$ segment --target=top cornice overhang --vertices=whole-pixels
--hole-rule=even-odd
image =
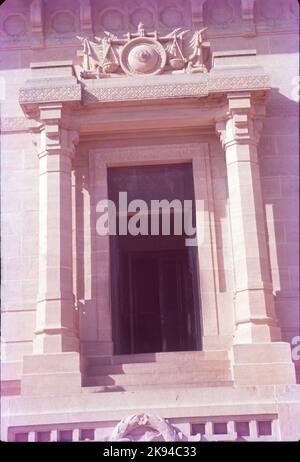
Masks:
[[[226,114],[226,97],[233,93],[244,93],[255,99],[263,100],[267,91],[270,87],[270,78],[260,66],[228,66],[224,68],[212,69],[210,73],[203,74],[161,75],[150,77],[130,77],[80,81],[76,78],[72,64],[68,62],[63,66],[56,63],[45,63],[41,71],[42,64],[39,64],[37,77],[28,80],[24,87],[20,89],[19,102],[28,118],[39,120],[40,108],[58,104],[65,108],[69,118],[76,120],[77,115],[78,119],[76,125],[80,126],[78,118],[84,118],[85,114],[98,112],[104,122],[106,112],[105,107],[109,106],[118,107],[122,110],[142,113],[144,107],[151,105],[165,106],[177,102],[181,103],[176,106],[176,113],[178,110],[178,118],[182,120],[183,112],[189,107],[191,111],[198,111],[205,108],[206,116],[203,121],[204,125],[219,119],[222,105]],[[118,110],[111,114],[107,117],[118,122]],[[199,124],[199,113],[196,124]],[[99,113],[96,108],[102,108]],[[52,72],[53,68],[59,71]],[[220,103],[223,99],[224,104]]]

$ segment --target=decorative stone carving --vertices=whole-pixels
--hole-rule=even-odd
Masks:
[[[183,22],[182,12],[178,9],[173,6],[171,7],[166,7],[160,14],[160,19],[163,24],[167,27],[174,27],[179,24],[182,24]]]
[[[196,82],[184,83],[186,82],[162,85],[146,85],[143,83],[140,85],[129,86],[101,87],[102,86],[96,87],[95,86],[83,88],[83,102],[86,104],[98,101],[115,101],[138,100],[153,100],[163,98],[175,98],[182,97],[186,98],[208,96],[207,81],[205,77],[201,75],[201,80],[198,78]]]
[[[56,32],[60,34],[64,34],[73,32],[76,30],[75,21],[74,15],[71,12],[67,11],[61,11],[57,12],[53,15],[51,23],[52,29]]]
[[[20,38],[26,35],[27,33],[27,26],[25,18],[22,15],[18,14],[12,14],[8,16],[7,17],[3,23],[3,28],[5,32],[8,36],[16,38]]]
[[[157,74],[161,72],[165,66],[167,57],[165,49],[159,42],[151,38],[145,37],[143,38],[136,38],[128,42],[123,49],[120,56],[122,69],[123,69],[125,73],[132,75],[137,74]]]
[[[228,98],[229,101],[227,119],[216,123],[216,130],[219,134],[223,146],[228,146],[233,143],[239,143],[244,144],[245,142],[257,145],[259,140],[263,125],[263,119],[265,115],[265,108],[258,103],[251,103],[251,97],[250,93],[238,93],[232,93]]]
[[[205,18],[205,23],[211,25],[219,27],[223,27],[228,25],[235,21],[235,10],[234,5],[231,0],[214,0],[210,2],[206,2],[204,6]]]
[[[215,0],[214,5],[214,6],[211,11],[211,18],[213,22],[214,23],[218,25],[224,25],[230,23],[234,20],[234,11],[232,5],[226,0]]]
[[[209,91],[224,91],[245,90],[262,89],[266,89],[270,87],[270,79],[269,75],[265,74],[259,75],[244,75],[238,76],[234,75],[230,76],[215,77],[209,80]]]
[[[72,85],[68,86],[30,87],[28,88],[24,87],[20,89],[19,94],[19,100],[20,104],[24,104],[34,102],[46,102],[69,101],[80,101],[81,97],[81,89],[80,85]]]
[[[108,441],[169,441],[171,442],[188,440],[186,437],[165,420],[158,416],[146,414],[138,414],[129,416],[122,419],[114,429]]]
[[[169,0],[162,2],[158,2],[157,6],[158,22],[158,26],[168,29],[178,27],[191,27],[192,21],[191,2],[187,0]]]
[[[124,38],[120,38],[110,32],[104,31],[104,37],[95,37],[95,42],[83,37],[78,37],[83,46],[82,61],[83,70],[81,74],[81,78],[100,78],[118,75],[124,73],[130,75],[153,75],[164,72],[185,72],[189,73],[200,72],[207,72],[207,64],[209,57],[209,50],[210,44],[204,40],[205,27],[191,36],[191,31],[178,28],[167,35],[159,36],[157,31],[147,32],[143,23],[139,23],[136,33],[127,33]],[[185,39],[189,34],[190,40]]]
[[[193,36],[191,42],[191,46],[193,50],[192,54],[189,58],[188,71],[192,73],[197,72],[207,72],[207,68],[205,64],[208,60],[209,44],[206,42],[204,42],[203,35],[207,28],[204,28],[199,31],[196,31]]]
[[[104,29],[109,29],[114,31],[123,30],[124,26],[124,20],[122,12],[116,9],[110,8],[112,9],[107,9],[104,11],[100,13],[100,22]]]
[[[272,23],[277,21],[283,19],[283,14],[284,10],[282,0],[257,0],[255,3],[255,11],[256,21],[261,22]]]
[[[1,133],[8,132],[26,132],[28,129],[28,120],[24,117],[5,117],[0,119],[0,125]]]

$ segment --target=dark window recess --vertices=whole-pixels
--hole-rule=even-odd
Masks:
[[[200,320],[200,301],[198,293],[198,255],[196,247],[186,247],[184,234],[179,236],[174,234],[174,215],[171,214],[171,222],[170,235],[166,236],[161,233],[153,237],[150,232],[150,220],[148,236],[110,236],[111,262],[111,290],[113,322],[114,354],[151,353],[165,351],[185,351],[201,349]],[[118,191],[128,192],[128,202],[135,199],[144,199],[150,207],[150,200],[175,199],[182,201],[188,199],[194,201],[192,169],[190,164],[146,166],[141,167],[111,168],[108,173],[109,198],[118,203]]]
[[[238,436],[241,437],[246,436],[250,436],[250,433],[249,422],[236,422],[235,425],[236,431]]]
[[[201,435],[205,435],[205,425],[204,423],[201,423],[197,424],[192,424],[191,429],[191,435],[195,435],[199,434]]]
[[[81,441],[88,440],[94,440],[94,429],[83,429],[81,430],[80,431],[80,439]]]
[[[41,432],[37,432],[37,436],[36,437],[38,442],[50,442],[51,438],[51,432],[49,431],[39,431]]]
[[[72,442],[72,434],[73,434],[72,430],[65,430],[63,431],[59,431],[59,438],[58,438],[60,442]]]
[[[272,422],[270,421],[259,421],[257,422],[258,428],[258,435],[261,436],[271,436],[272,434]]]
[[[227,434],[227,423],[214,423],[213,426],[213,433],[217,435],[223,435]]]
[[[17,433],[14,438],[16,442],[28,442],[28,433]]]

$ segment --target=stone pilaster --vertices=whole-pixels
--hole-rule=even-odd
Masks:
[[[257,145],[262,125],[262,120],[257,118],[251,105],[250,94],[237,93],[228,96],[228,120],[217,124],[217,130],[220,134],[222,143],[226,153],[226,158],[230,211],[230,216],[235,274],[235,308],[236,324],[235,343],[256,343],[280,340],[280,330],[277,323],[275,314],[267,246],[266,231],[259,167],[257,155]]]
[[[60,395],[79,392],[81,385],[81,359],[79,351],[79,341],[75,326],[75,309],[73,289],[72,232],[72,161],[79,138],[70,121],[70,113],[79,105],[81,97],[81,89],[74,74],[73,64],[67,61],[31,64],[32,77],[20,91],[20,102],[30,121],[39,162],[39,273],[36,318],[32,355],[23,357],[23,372],[21,380],[21,395]]]
[[[72,260],[72,210],[71,181],[72,159],[78,136],[76,132],[63,127],[63,109],[62,104],[57,103],[40,105],[40,118],[42,125],[40,136],[39,163],[39,188],[40,192],[39,219],[39,288],[37,306],[37,317],[33,353],[53,353],[69,351],[78,351],[79,347],[74,322],[75,313],[73,289]]]
[[[284,383],[295,383],[295,373],[288,344],[281,342],[281,332],[276,318],[268,253],[265,218],[261,186],[257,147],[262,126],[263,111],[260,105],[254,105],[250,94],[241,92],[228,94],[228,110],[226,120],[217,123],[217,131],[220,135],[226,158],[232,243],[235,277],[235,320],[236,324],[233,349],[233,362],[234,380],[237,385],[246,385]]]

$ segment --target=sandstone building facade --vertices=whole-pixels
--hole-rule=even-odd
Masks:
[[[299,88],[297,50],[299,10],[296,0],[59,0],[8,0],[0,6],[2,296],[1,341],[2,439],[12,441],[147,440],[298,440],[300,436],[299,343],[298,266],[298,110]],[[119,191],[126,192],[128,202],[140,198],[147,206],[152,199],[190,201],[197,230],[196,245],[186,246],[184,235],[154,236],[100,235],[97,229],[100,200],[120,201]],[[117,220],[132,218],[132,212],[118,208]]]

